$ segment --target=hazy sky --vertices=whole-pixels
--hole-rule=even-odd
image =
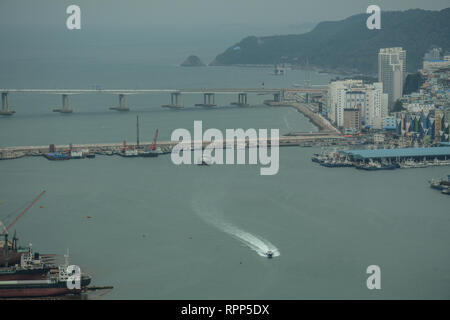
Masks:
[[[182,27],[192,25],[231,25],[235,24],[250,25],[277,25],[284,24],[288,25],[327,20],[338,20],[359,13],[364,13],[369,4],[378,4],[382,10],[404,10],[414,8],[438,10],[449,6],[449,0],[393,0],[377,1],[355,0],[74,0],[70,1],[62,0],[0,0],[0,25],[14,26],[36,24],[60,26],[64,27],[66,18],[65,8],[72,3],[81,6],[82,16],[82,27],[86,28],[97,25],[107,28],[124,27],[148,27],[154,25],[169,25]]]

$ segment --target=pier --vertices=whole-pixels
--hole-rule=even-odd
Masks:
[[[328,132],[324,132],[315,135],[281,136],[278,141],[280,147],[287,146],[300,146],[305,145],[310,146],[311,143],[336,143],[345,139],[341,136]],[[53,146],[51,152],[61,152],[66,153],[72,150],[88,150],[93,153],[100,154],[105,154],[112,151],[112,154],[118,154],[124,146],[123,142],[117,143],[76,144],[59,145]],[[13,159],[28,156],[42,156],[49,153],[49,145],[43,146],[20,146],[0,148],[0,160]],[[156,147],[160,149],[164,153],[170,153],[173,147],[179,143],[179,141],[162,141],[156,143]],[[235,145],[244,144],[247,148],[251,145],[257,145],[257,142],[249,141],[247,138],[245,141],[235,140]],[[138,143],[140,148],[149,148],[154,143],[151,141]],[[126,144],[127,148],[134,149],[138,148],[137,143],[133,144]],[[211,141],[203,141],[202,144],[204,148],[211,143]],[[224,147],[233,141],[223,140]],[[271,142],[271,138],[267,138],[266,143],[270,146]],[[193,150],[195,141],[192,141],[190,148]]]

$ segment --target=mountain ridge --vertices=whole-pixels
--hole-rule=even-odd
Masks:
[[[327,21],[321,22],[312,30],[306,33],[258,37],[249,35],[220,54],[209,65],[269,64],[286,63],[301,66],[308,61],[309,65],[315,68],[330,70],[343,70],[356,73],[373,74],[377,72],[377,55],[380,48],[391,47],[403,47],[407,52],[407,71],[412,72],[421,67],[423,54],[432,46],[439,46],[445,51],[450,51],[450,8],[435,11],[419,9],[411,9],[404,11],[393,11],[381,12],[381,30],[369,30],[366,26],[366,21],[370,14],[359,14],[351,16],[339,21]]]

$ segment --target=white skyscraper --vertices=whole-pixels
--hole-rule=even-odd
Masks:
[[[381,48],[378,55],[378,81],[383,83],[383,91],[388,94],[388,105],[391,110],[396,100],[402,97],[403,85],[406,75],[406,51],[399,47],[393,48]]]
[[[362,80],[346,80],[342,81],[336,81],[329,84],[328,97],[329,119],[339,127],[344,126],[344,109],[360,109],[361,127],[369,127],[375,129],[382,129],[384,120],[388,115],[388,95],[383,93],[383,84],[379,82],[372,84],[365,85]]]

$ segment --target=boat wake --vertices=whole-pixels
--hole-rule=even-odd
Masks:
[[[234,238],[239,241],[244,245],[254,251],[260,256],[267,257],[267,252],[271,250],[273,254],[272,257],[276,257],[280,256],[280,251],[271,243],[267,240],[259,236],[254,235],[237,227],[232,224],[225,221],[220,217],[215,215],[208,215],[202,214],[197,211],[202,218],[208,223],[219,229],[219,230],[228,234]]]

